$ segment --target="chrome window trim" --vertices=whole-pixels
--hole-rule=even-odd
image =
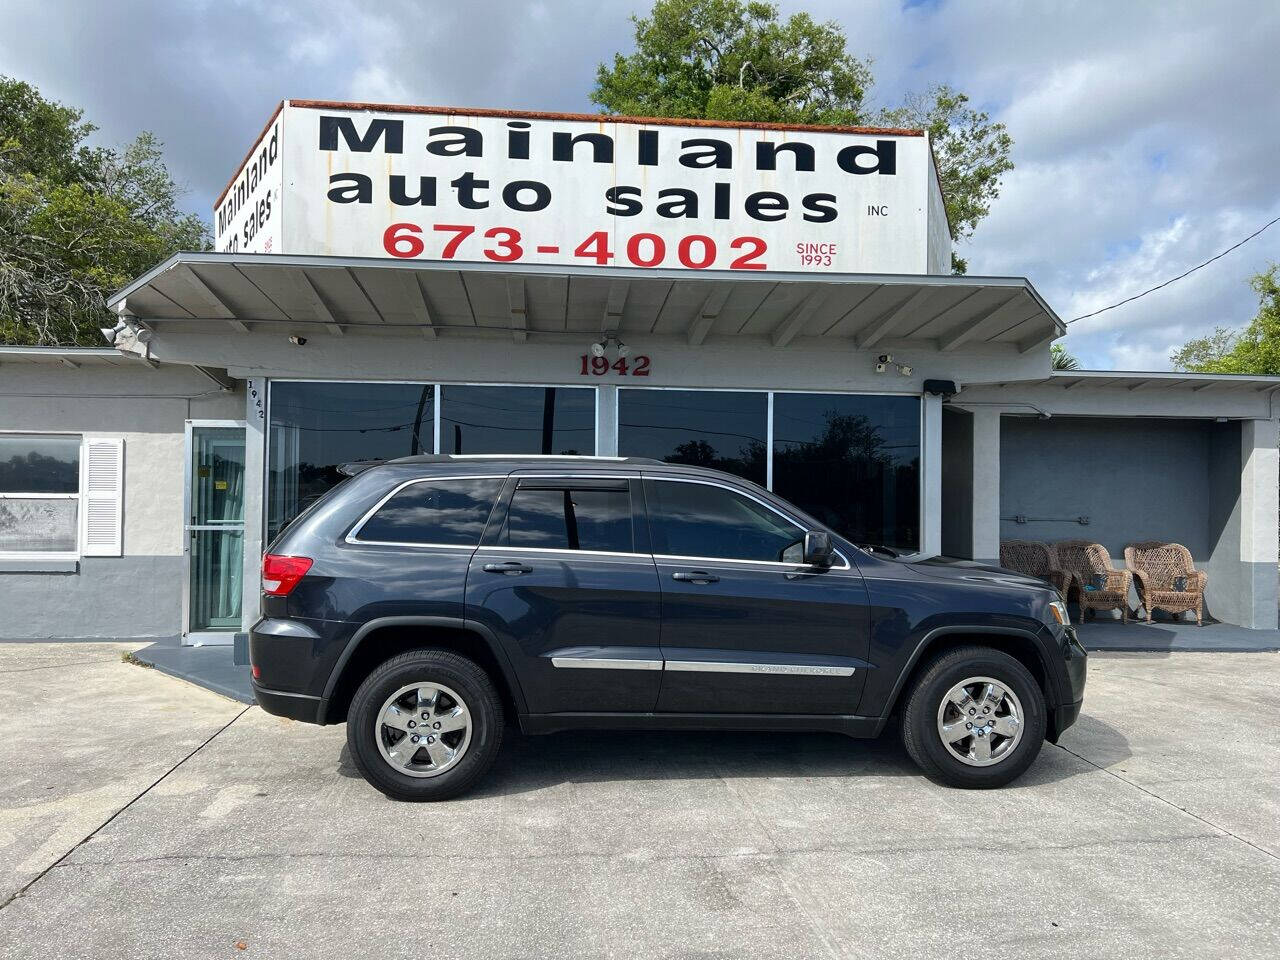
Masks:
[[[761,505],[804,532],[810,529],[781,510],[749,492],[719,481],[690,477],[662,476],[642,472],[642,478],[659,481],[697,484],[718,487],[743,496]],[[658,554],[654,553],[655,558],[680,560],[711,561],[730,563],[745,563],[778,567],[816,569],[803,563],[790,563],[782,561],[763,561],[744,559]],[[824,569],[833,570],[851,570],[851,564],[842,552],[836,549],[835,553],[843,562],[844,566],[834,566]]]
[[[844,566],[817,567],[800,562],[762,561],[716,557],[657,554],[653,555],[655,561],[687,563],[692,564],[712,564],[716,563],[732,565],[745,564],[783,569],[790,571],[845,571],[851,569],[847,559],[838,550],[834,552],[844,561]]]
[[[702,672],[816,676],[848,677],[855,673],[856,668],[830,665],[719,661],[666,660],[664,669],[675,672]]]
[[[550,554],[561,554],[568,558],[581,557],[606,559],[611,557],[622,558],[640,558],[651,562],[653,558],[652,554],[636,552],[602,551],[594,550],[576,550],[565,548],[516,547],[491,544],[486,544],[477,548],[477,553],[492,554],[521,553]]]
[[[392,498],[407,487],[417,484],[431,482],[474,480],[479,479],[496,479],[502,481],[507,479],[507,474],[494,475],[440,476],[415,477],[398,484],[361,517],[344,538],[344,542],[351,544],[428,547],[445,547],[474,551],[479,545],[479,537],[475,544],[441,544],[417,541],[388,541],[360,539],[358,535],[370,519]]]

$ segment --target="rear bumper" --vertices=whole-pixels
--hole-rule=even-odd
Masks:
[[[320,698],[307,695],[269,689],[261,686],[256,681],[251,684],[258,705],[267,713],[307,723],[318,723],[321,704]]]

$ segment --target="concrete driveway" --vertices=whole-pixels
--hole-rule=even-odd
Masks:
[[[917,776],[893,736],[868,745],[832,736],[599,734],[510,739],[483,790],[457,802],[417,806],[387,801],[355,777],[341,730],[292,724],[118,659],[123,645],[0,645],[0,677],[7,685],[0,730],[0,949],[2,957],[767,957],[1256,957],[1280,955],[1280,655],[1190,654],[1094,657],[1084,717],[1014,788],[980,793],[940,789]]]

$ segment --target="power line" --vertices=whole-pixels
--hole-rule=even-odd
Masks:
[[[1065,321],[1069,324],[1098,315],[1146,296],[1184,278],[1221,258],[1254,238],[1280,221],[1280,217],[1276,217],[1251,234],[1209,259],[1189,269],[1183,273],[1135,295],[1103,308],[1081,316]]]

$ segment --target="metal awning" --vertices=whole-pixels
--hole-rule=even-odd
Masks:
[[[644,269],[580,266],[439,262],[259,254],[178,253],[108,299],[109,307],[144,327],[188,332],[282,330],[310,335],[492,336],[520,339],[584,334],[681,338],[695,346],[713,338],[753,337],[779,348],[803,339],[851,344],[859,350],[901,341],[946,351],[979,344],[1010,344],[1025,353],[1065,333],[1065,326],[1026,279],[958,276],[770,273]]]
[[[1052,385],[1066,390],[1110,388],[1130,391],[1187,391],[1199,393],[1209,390],[1217,392],[1264,392],[1280,388],[1280,376],[1220,374],[1212,373],[1120,371],[1055,371],[1048,377],[1036,380],[1022,380],[1013,385],[1020,387],[1032,385]]]
[[[107,366],[136,367],[145,362],[138,355],[108,348],[14,346],[0,346],[0,366],[25,365],[59,366],[69,368],[78,368],[86,366]]]

